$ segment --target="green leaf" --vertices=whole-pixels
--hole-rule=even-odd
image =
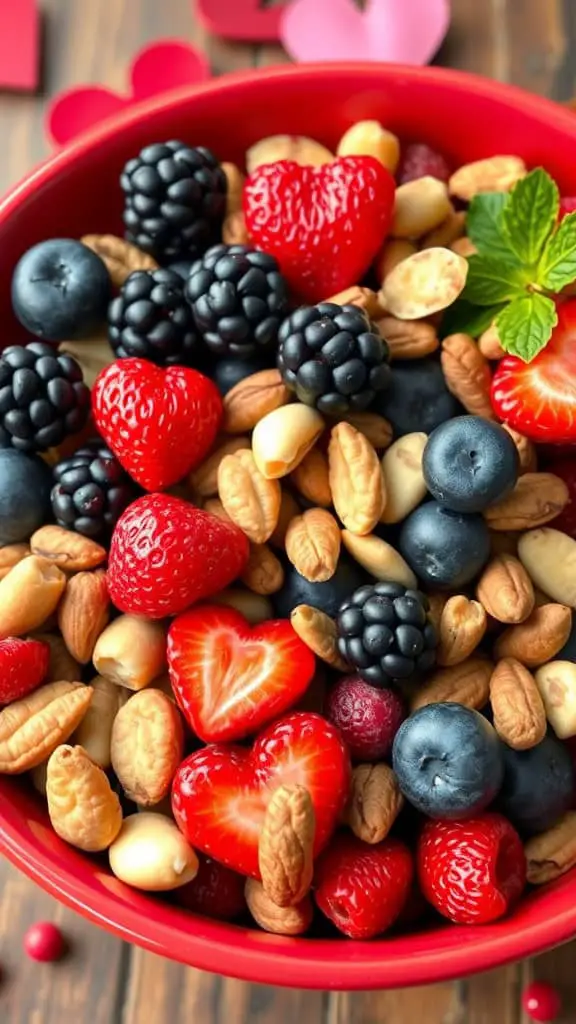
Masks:
[[[560,202],[558,187],[552,178],[542,168],[538,168],[516,183],[509,195],[509,200],[505,205],[502,212],[502,223],[505,235],[510,246],[522,262],[533,267],[538,261],[557,220]]]
[[[505,304],[502,303],[486,307],[475,306],[460,297],[445,311],[439,332],[441,339],[455,333],[466,333],[477,339],[483,332],[489,328],[499,312],[503,309]]]
[[[537,274],[538,284],[552,291],[559,291],[564,287],[576,280],[576,212],[570,214],[565,217],[554,234],[548,242],[541,259]]]
[[[521,296],[530,282],[530,275],[528,271],[518,266],[511,265],[489,257],[478,254],[469,257],[469,270],[463,297],[475,305],[491,305]]]
[[[532,293],[513,300],[498,316],[496,322],[499,340],[503,349],[507,352],[520,358],[525,362],[530,362],[546,345],[558,320],[557,310],[553,300],[538,293]]]
[[[509,194],[500,192],[493,193],[481,193],[474,197],[470,204],[466,220],[467,235],[476,246],[480,254],[507,262],[517,263],[515,253],[511,251],[503,232],[502,215],[504,208],[509,200]]]

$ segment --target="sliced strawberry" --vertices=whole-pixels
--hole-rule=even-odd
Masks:
[[[316,855],[326,845],[340,818],[348,797],[350,784],[350,764],[347,750],[338,730],[317,714],[295,712],[276,721],[259,736],[251,750],[237,746],[221,744],[208,746],[190,755],[177,770],[172,787],[172,807],[179,827],[194,847],[240,873],[258,878],[258,844],[267,805],[273,791],[283,784],[301,784],[308,790],[314,807],[316,820],[315,847]]]
[[[39,640],[15,638],[10,637],[0,641],[0,706],[22,699],[38,687],[45,677],[48,670],[50,651],[48,645]]]
[[[171,625],[168,636],[168,660],[171,682],[178,702],[193,731],[206,742],[238,740],[256,732],[264,725],[296,703],[308,687],[315,670],[315,657],[296,633],[288,620],[267,621],[253,629],[237,610],[222,606],[201,606],[178,617]]]
[[[500,361],[493,377],[491,392],[492,405],[498,418],[519,432],[537,442],[546,443],[576,443],[576,301],[568,301],[558,307],[558,324],[547,347],[528,364],[510,355]]]

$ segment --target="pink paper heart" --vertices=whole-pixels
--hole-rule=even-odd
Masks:
[[[255,42],[277,42],[279,37],[281,10],[278,2],[268,6],[261,0],[196,0],[196,13],[209,31],[229,40]]]
[[[449,0],[367,0],[365,10],[360,10],[352,0],[294,0],[283,12],[281,23],[281,40],[288,53],[297,61],[369,60],[411,64],[425,64],[433,57],[446,33],[450,21]]]
[[[36,0],[0,0],[0,88],[4,89],[33,92],[37,89],[39,77],[40,27],[40,14]]]
[[[57,95],[48,107],[45,124],[48,136],[57,145],[67,144],[83,132],[143,100],[181,86],[198,84],[210,77],[210,68],[205,55],[194,47],[182,41],[164,40],[146,47],[139,51],[130,65],[130,94],[122,95],[101,86],[81,86],[64,91]]]

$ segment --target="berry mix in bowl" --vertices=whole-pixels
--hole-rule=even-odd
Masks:
[[[162,928],[167,912],[200,935],[266,933],[311,957],[326,942],[336,951],[363,939],[418,944],[450,925],[504,927],[576,864],[576,629],[576,540],[574,444],[576,437],[576,202],[544,168],[505,154],[459,163],[437,146],[403,140],[383,122],[353,120],[331,148],[309,136],[267,135],[227,164],[201,134],[147,144],[133,152],[118,174],[125,232],[36,239],[11,267],[11,304],[25,335],[0,353],[0,776],[23,776],[22,806],[36,789],[45,809],[39,835],[110,891]],[[323,973],[319,985],[351,984]]]

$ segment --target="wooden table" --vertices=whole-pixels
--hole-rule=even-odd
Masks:
[[[558,983],[565,1001],[564,1024],[576,1021],[575,943],[533,961],[455,983],[401,992],[353,994],[308,993],[255,986],[186,969],[118,941],[57,904],[5,864],[0,864],[0,1021],[4,1024],[253,1024],[410,1024],[520,1024],[523,1020],[519,1004],[520,987],[533,975]],[[207,50],[215,72],[285,61],[285,54],[277,47],[234,46],[207,37],[195,23],[189,0],[39,0],[44,16],[44,90],[42,96],[0,97],[0,135],[3,155],[0,165],[0,192],[9,186],[49,151],[43,136],[43,117],[46,100],[58,90],[81,82],[104,82],[121,90],[130,56],[144,43],[164,36],[192,39]],[[562,100],[576,93],[576,0],[452,0],[453,20],[449,38],[439,56],[439,63],[482,73]],[[34,965],[21,954],[22,937],[30,922],[48,918],[63,926],[72,944],[70,956],[58,965]]]

